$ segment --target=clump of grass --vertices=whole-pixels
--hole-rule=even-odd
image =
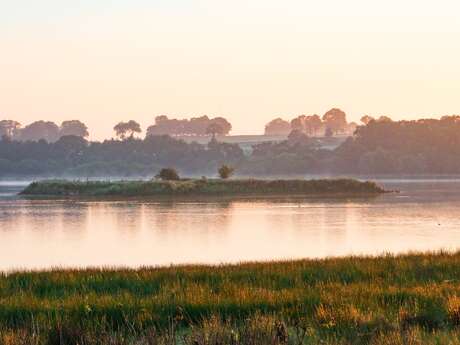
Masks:
[[[119,181],[115,182],[103,181],[77,181],[51,180],[31,183],[21,194],[26,195],[59,196],[136,196],[213,195],[306,195],[373,195],[383,193],[383,189],[373,182],[363,182],[351,179],[294,180],[273,180],[239,179],[231,180],[193,179],[186,179],[177,181]]]
[[[448,297],[446,303],[446,307],[449,320],[452,324],[456,325],[460,325],[460,299],[458,296],[454,295]]]

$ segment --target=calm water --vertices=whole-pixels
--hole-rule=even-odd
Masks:
[[[13,183],[0,185],[0,270],[32,268],[99,266],[132,266],[189,263],[214,263],[313,257],[338,256],[353,254],[374,254],[460,248],[460,180],[438,181],[380,181],[387,188],[402,190],[400,194],[386,195],[371,199],[347,200],[308,200],[304,199],[260,200],[156,202],[145,200],[113,201],[25,200],[14,195],[23,187]]]

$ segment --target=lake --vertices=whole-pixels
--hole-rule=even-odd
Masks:
[[[398,189],[400,193],[388,194],[369,199],[321,199],[289,198],[258,200],[249,199],[229,200],[214,199],[173,201],[133,200],[28,200],[15,195],[25,186],[12,183],[0,183],[0,270],[31,269],[58,267],[117,266],[137,267],[148,265],[161,265],[195,263],[234,263],[244,261],[290,259],[367,254],[395,253],[444,249],[451,250],[460,249],[460,180],[379,180],[388,189]]]

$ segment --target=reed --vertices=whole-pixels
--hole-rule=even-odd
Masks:
[[[460,253],[445,252],[396,256],[334,258],[329,259],[214,266],[174,266],[165,268],[56,270],[41,272],[17,272],[0,274],[0,344],[20,344],[26,338],[28,344],[274,344],[457,344],[460,334]]]

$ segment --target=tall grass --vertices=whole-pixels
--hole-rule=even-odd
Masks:
[[[123,269],[56,270],[45,272],[18,272],[0,275],[0,344],[21,344],[22,339],[41,344],[175,344],[179,341],[184,344],[434,344],[459,344],[460,328],[460,254],[436,253],[372,258],[356,257],[337,259],[279,262],[218,266],[188,266],[161,268]]]
[[[176,181],[119,181],[115,182],[93,181],[75,181],[55,180],[36,182],[29,185],[21,194],[26,195],[48,195],[53,196],[57,195],[72,196],[144,196],[167,195],[235,195],[255,194],[259,195],[276,194],[297,195],[301,194],[308,195],[337,195],[341,194],[348,195],[359,194],[357,195],[378,194],[385,191],[373,182],[362,182],[350,179],[294,180],[263,180],[249,179],[223,180],[203,179],[191,180]]]

